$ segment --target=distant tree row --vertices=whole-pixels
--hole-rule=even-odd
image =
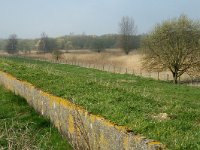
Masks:
[[[45,52],[51,52],[55,49],[63,50],[90,49],[94,51],[99,52],[103,51],[104,49],[115,48],[121,48],[121,36],[117,34],[112,34],[99,36],[85,35],[67,35],[62,37],[54,38],[48,37],[47,33],[42,33],[40,39],[22,39],[18,38],[16,34],[11,34],[7,40],[1,40],[0,38],[0,50],[6,50],[10,53],[15,53],[18,51],[24,51],[37,50]],[[135,35],[131,37],[135,39],[134,40],[128,42],[132,45],[130,50],[140,48],[140,43],[142,36],[142,35]]]
[[[105,49],[114,48],[119,48],[123,49],[126,54],[129,54],[130,51],[136,49],[140,47],[141,39],[142,35],[136,35],[136,27],[133,19],[127,16],[126,17],[122,17],[121,21],[119,24],[120,31],[119,34],[110,34],[99,36],[81,34],[83,35],[74,35],[72,34],[61,37],[55,38],[49,38],[47,34],[46,33],[42,33],[40,39],[18,39],[16,34],[11,34],[7,40],[0,40],[0,49],[7,50],[8,53],[17,53],[18,49],[19,51],[23,51],[38,50],[44,52],[51,52],[55,50],[61,50],[82,49],[90,49],[99,52],[99,53]]]

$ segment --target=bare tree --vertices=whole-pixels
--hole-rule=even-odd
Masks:
[[[17,35],[15,34],[11,34],[13,35],[10,35],[7,42],[6,47],[7,52],[11,54],[17,53],[17,43],[18,45]]]
[[[46,33],[44,31],[41,35],[41,37],[38,44],[38,49],[41,51],[46,52],[47,51],[47,47],[48,37]]]
[[[190,70],[195,69],[195,70],[200,67],[200,24],[198,21],[194,21],[183,15],[178,18],[172,19],[173,20],[168,20],[156,26],[154,30],[147,36],[144,43],[145,47],[144,67],[151,69],[170,70],[173,76],[174,83],[177,83],[177,79],[184,73]]]
[[[133,38],[136,33],[136,27],[133,19],[127,16],[123,16],[125,17],[122,17],[120,24],[119,22],[120,32],[120,46],[124,51],[126,54],[130,54],[129,53],[133,47]]]
[[[38,44],[38,48],[40,51],[47,52],[52,52],[56,50],[57,50],[57,43],[56,39],[52,38],[49,38],[46,33],[43,32],[41,35],[41,37]]]

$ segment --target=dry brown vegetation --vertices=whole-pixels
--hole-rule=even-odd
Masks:
[[[134,74],[146,77],[150,77],[155,79],[166,80],[172,80],[173,78],[171,74],[172,73],[168,71],[156,72],[149,72],[148,70],[144,70],[142,66],[142,59],[143,55],[141,51],[137,50],[130,52],[127,56],[122,50],[116,49],[109,49],[99,53],[89,50],[73,50],[63,51],[63,53],[60,60],[65,62],[83,66],[88,67],[109,71],[113,72]],[[51,53],[39,53],[35,51],[31,51],[31,53],[20,53],[20,55],[31,57],[51,60],[55,60]],[[187,74],[183,74],[180,80],[191,80],[191,76]],[[6,55],[5,51],[2,54]]]
[[[105,51],[101,53],[98,53],[87,51],[80,53],[82,52],[74,52],[66,53],[65,52],[64,57],[66,60],[77,61],[85,63],[100,65],[111,65],[115,67],[121,67],[130,69],[139,70],[141,69],[141,61],[142,55],[137,51],[138,52],[133,52],[128,55],[124,54],[125,53],[119,50],[111,50],[109,51]]]

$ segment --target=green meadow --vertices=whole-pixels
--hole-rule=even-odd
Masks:
[[[163,81],[158,81],[148,78],[144,78],[137,76],[125,74],[117,74],[91,69],[84,68],[77,66],[62,64],[57,64],[29,59],[9,57],[0,57],[0,70],[11,74],[21,80],[26,80],[42,90],[63,98],[73,101],[73,102],[82,106],[91,113],[100,115],[119,125],[123,125],[128,127],[136,133],[141,134],[149,138],[160,141],[170,149],[200,149],[200,100],[200,88],[196,87],[191,87],[184,85],[175,85],[169,82]],[[48,132],[51,125],[46,122]],[[18,101],[19,98],[15,98],[14,101]],[[35,118],[30,115],[28,118]]]
[[[27,104],[25,99],[14,94],[0,86],[0,149],[5,150],[3,149],[14,150],[23,150],[27,149],[36,150],[40,149],[45,150],[71,150],[71,147],[65,139],[63,139],[58,130],[54,128],[51,124],[49,120],[44,118],[38,114]]]

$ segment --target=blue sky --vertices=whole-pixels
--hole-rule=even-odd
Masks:
[[[118,33],[119,29],[118,25],[122,16],[129,16],[133,18],[137,27],[137,33],[139,34],[149,32],[154,26],[154,25],[167,19],[177,17],[181,14],[185,14],[189,17],[193,19],[200,19],[200,0],[0,0],[0,38],[7,38],[10,34],[15,33],[21,38],[31,38],[40,37],[41,32],[46,32],[49,36],[54,37],[68,34],[71,32],[75,34],[82,34],[83,32],[86,34],[96,34],[98,35],[110,33]]]

